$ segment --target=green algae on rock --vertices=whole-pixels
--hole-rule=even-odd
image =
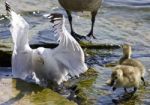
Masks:
[[[72,100],[74,100],[78,105],[93,105],[93,103],[90,99],[89,93],[92,91],[92,86],[95,81],[98,74],[98,72],[92,68],[89,68],[87,72],[86,72],[81,75],[80,75],[79,79],[75,84],[76,88],[75,90],[76,98]]]
[[[51,89],[39,87],[39,86],[35,84],[27,83],[24,81],[16,79],[1,79],[0,82],[0,89],[3,90],[0,94],[2,96],[0,100],[0,104],[5,104],[22,105],[78,105],[72,101],[70,101],[64,97],[53,91]]]
[[[105,44],[95,43],[87,41],[81,41],[79,42],[82,48],[95,49],[116,49],[120,48],[120,45],[110,44]]]

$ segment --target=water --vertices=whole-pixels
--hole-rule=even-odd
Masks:
[[[149,66],[150,58],[150,4],[150,0],[104,0],[102,4],[101,8],[98,13],[94,30],[94,33],[97,39],[92,41],[96,43],[100,43],[117,44],[119,45],[125,43],[130,43],[133,47],[133,57],[138,59],[142,61],[146,67],[147,70],[146,77],[148,83],[150,80],[148,77],[150,76],[150,64]],[[48,13],[57,12],[63,13],[66,17],[66,14],[63,9],[59,5],[57,0],[38,0],[34,1],[28,0],[7,0],[10,4],[12,8],[22,15],[23,15],[30,25],[30,31],[29,33],[30,43],[36,43],[53,42],[57,39],[53,37],[53,36],[50,30],[50,24],[47,19],[44,18],[43,15]],[[116,50],[110,51],[103,51],[99,50],[98,53],[106,53],[103,55],[97,54],[89,61],[100,73],[92,87],[92,91],[89,92],[91,99],[96,100],[96,104],[103,105],[111,105],[112,103],[111,99],[117,96],[113,94],[118,94],[122,93],[122,90],[113,93],[109,87],[105,86],[105,82],[108,78],[110,76],[111,70],[108,68],[101,67],[106,63],[112,62],[118,60],[122,53],[120,49]],[[5,47],[6,45],[9,51],[12,47],[12,42],[9,30],[9,21],[4,18],[5,11],[4,6],[4,0],[0,0],[0,46],[2,46],[0,49],[6,49]],[[83,35],[85,35],[89,32],[91,23],[89,14],[85,13],[73,13],[73,24],[75,31]],[[148,85],[146,89],[142,89],[138,91],[136,99],[132,99],[127,102],[122,103],[122,105],[126,105],[130,104],[132,105],[139,104],[146,105],[150,104],[149,97],[150,99],[149,90],[150,86]],[[69,29],[68,20],[66,24],[68,31]]]

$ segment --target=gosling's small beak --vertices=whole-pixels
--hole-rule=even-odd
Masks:
[[[106,83],[107,85],[112,87],[114,85],[115,81],[115,80],[110,79],[106,81]]]
[[[110,81],[110,86],[113,86],[115,82],[114,78],[113,80]]]

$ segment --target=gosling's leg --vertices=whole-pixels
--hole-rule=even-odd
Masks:
[[[134,87],[133,94],[137,91],[137,87]]]
[[[146,86],[146,84],[144,78],[145,77],[141,77],[142,82],[143,80],[143,85]]]
[[[91,37],[91,36],[95,39],[96,38],[93,34],[93,30],[95,22],[96,14],[97,16],[97,11],[93,11],[95,12],[91,12],[92,17],[91,20],[92,22],[91,29],[88,35],[86,36]]]
[[[112,90],[115,91],[116,89],[116,87],[113,87]]]
[[[125,87],[124,89],[125,93],[128,93],[127,89]]]
[[[66,11],[66,12],[68,16],[69,24],[70,24],[71,34],[74,38],[78,40],[83,39],[85,39],[85,36],[82,36],[75,33],[72,25],[72,19],[71,12],[67,10]]]

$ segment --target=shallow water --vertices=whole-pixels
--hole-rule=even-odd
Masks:
[[[150,58],[150,4],[150,0],[104,0],[100,9],[97,16],[96,21],[94,32],[97,39],[95,40],[92,39],[90,40],[96,43],[102,43],[115,44],[119,45],[125,43],[130,43],[133,47],[133,57],[138,59],[142,61],[146,67],[147,72],[146,75],[146,81],[148,82],[148,86],[144,90],[143,88],[139,90],[134,98],[125,102],[121,103],[121,105],[133,105],[137,104],[146,105],[150,104],[149,98],[150,98],[149,90],[150,88],[149,84],[150,80],[149,78],[150,74],[150,64],[149,66]],[[38,0],[34,1],[28,0],[7,0],[10,4],[12,8],[22,15],[29,22],[30,26],[29,39],[30,37],[30,43],[40,43],[53,42],[57,39],[54,38],[50,29],[50,24],[47,19],[42,16],[45,14],[55,12],[61,12],[66,16],[65,12],[60,6],[56,0],[45,0],[43,3],[43,0]],[[116,50],[112,50],[108,51],[102,50],[96,50],[97,53],[91,58],[87,58],[87,63],[95,67],[100,73],[96,80],[92,86],[90,91],[87,92],[92,101],[96,102],[96,104],[101,105],[112,105],[112,99],[117,97],[118,94],[123,94],[123,90],[119,88],[119,92],[112,92],[110,88],[104,85],[106,81],[109,77],[112,69],[103,67],[104,64],[117,61],[122,53],[120,48]],[[4,0],[0,0],[0,5],[0,49],[4,49],[11,50],[12,42],[9,30],[9,20],[5,19],[4,14],[6,14],[4,7]],[[90,17],[88,13],[73,13],[73,23],[75,30],[82,35],[86,35],[89,31],[91,22],[90,21]],[[68,20],[66,24],[69,31]],[[19,1],[19,6],[18,4]]]

